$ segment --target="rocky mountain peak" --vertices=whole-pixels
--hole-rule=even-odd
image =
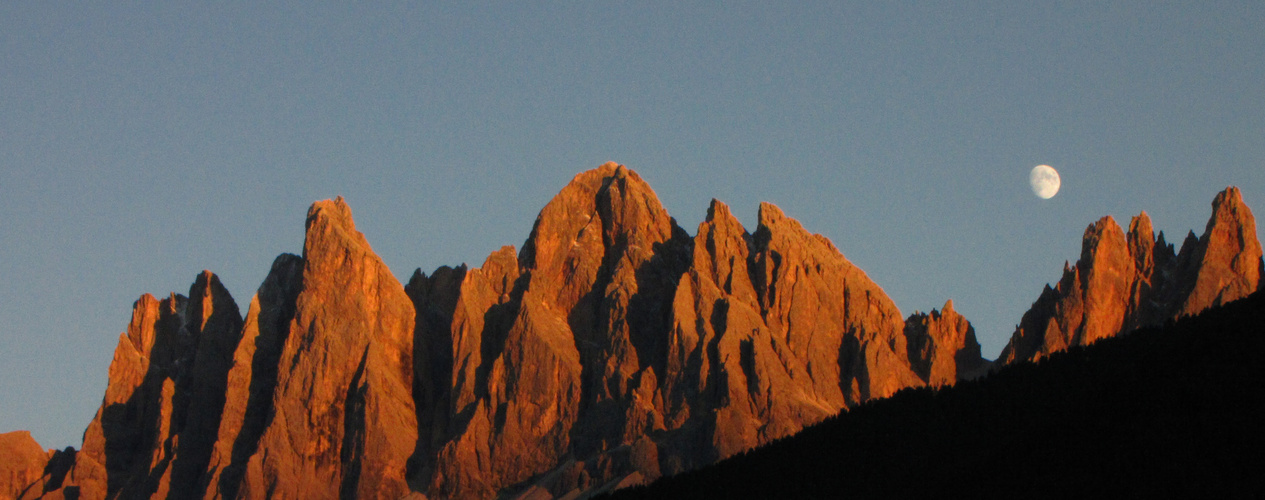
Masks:
[[[0,434],[0,498],[13,499],[19,498],[40,479],[52,454],[43,450],[27,431],[14,431]]]
[[[1186,315],[1195,314],[1207,308],[1246,296],[1260,287],[1262,280],[1262,251],[1251,210],[1244,204],[1239,189],[1231,186],[1219,193],[1212,202],[1212,214],[1203,234],[1194,245],[1188,266],[1184,273],[1188,280],[1188,292],[1178,314]]]
[[[699,225],[693,248],[693,266],[696,271],[708,277],[714,282],[722,286],[726,292],[738,295],[753,302],[756,297],[749,278],[748,260],[752,252],[752,238],[726,205],[718,200],[713,199],[709,207],[705,221]]]
[[[36,457],[37,446],[19,436],[0,435],[0,452],[31,458],[0,472],[0,484],[30,481],[27,471],[42,468],[42,475],[24,487],[24,497],[137,498],[449,498],[571,498],[643,482],[716,461],[790,434],[857,404],[910,387],[947,385],[987,371],[972,325],[947,300],[939,310],[902,317],[892,300],[826,237],[811,233],[773,204],[761,203],[754,233],[745,229],[726,204],[713,199],[694,237],[677,226],[643,178],[620,164],[609,163],[574,177],[541,211],[520,253],[508,245],[490,254],[478,268],[442,266],[428,275],[419,269],[403,287],[356,228],[351,209],[341,197],[310,205],[302,255],[281,254],[251,301],[245,318],[213,272],[199,273],[187,295],[141,296],[116,348],[102,405],[85,433],[83,449]],[[1220,303],[1260,286],[1261,254],[1253,220],[1236,189],[1218,195],[1204,237],[1189,237],[1177,256],[1144,212],[1131,220],[1127,233],[1109,216],[1086,227],[1079,261],[1066,264],[1057,286],[1045,286],[1003,353],[1003,363],[1031,359],[1181,313],[1188,304]]]
[[[85,432],[82,449],[75,453],[64,453],[51,457],[64,463],[45,475],[42,494],[61,495],[73,490],[83,498],[166,496],[172,491],[193,491],[206,467],[223,406],[224,382],[242,323],[235,303],[214,274],[204,270],[190,288],[188,297],[173,293],[162,301],[146,293],[134,303],[132,318],[117,347],[109,371],[109,379],[103,403]]]
[[[907,341],[909,362],[913,370],[926,384],[934,386],[950,385],[960,380],[976,378],[986,372],[990,364],[982,358],[981,350],[972,325],[953,309],[953,302],[950,298],[940,310],[933,310],[929,313],[914,312],[905,320],[904,335]]]
[[[1081,255],[1079,262],[1087,265],[1082,272],[1093,268],[1095,263],[1115,258],[1122,252],[1128,253],[1128,244],[1123,230],[1111,216],[1105,216],[1087,227],[1083,235]]]
[[[355,225],[351,209],[342,196],[337,196],[333,199],[316,201],[310,205],[307,214],[306,228],[310,230],[314,222],[321,221],[351,231],[355,231]]]
[[[304,259],[319,264],[331,259],[334,254],[372,252],[364,236],[356,229],[351,209],[341,196],[334,199],[315,202],[309,207],[305,228]],[[312,259],[312,253],[317,253],[318,258]]]
[[[399,497],[410,491],[404,476],[406,464],[416,445],[417,419],[413,397],[413,340],[415,309],[402,286],[355,228],[350,209],[341,198],[314,203],[308,212],[301,287],[293,305],[281,305],[294,311],[275,368],[260,366],[270,378],[275,373],[272,419],[262,433],[238,493],[250,496],[265,494],[292,497],[332,496]],[[270,356],[259,361],[272,363]]]
[[[1149,276],[1155,264],[1155,250],[1157,246],[1162,246],[1164,241],[1155,239],[1151,220],[1146,212],[1142,211],[1139,215],[1131,219],[1127,235],[1128,247],[1129,252],[1134,258],[1135,267],[1140,275]]]
[[[573,310],[584,295],[601,280],[613,278],[617,267],[628,272],[638,267],[656,252],[656,246],[683,234],[661,205],[653,191],[635,172],[615,163],[608,163],[598,168],[579,174],[542,209],[520,255],[521,266],[530,273],[530,288],[547,294],[563,310]]]
[[[1070,344],[1085,344],[1116,334],[1124,325],[1129,294],[1136,278],[1135,263],[1130,251],[1124,231],[1111,216],[1106,216],[1087,228],[1083,239],[1081,259],[1077,264],[1077,276],[1073,288],[1077,289],[1084,312],[1080,322],[1070,322],[1072,336],[1066,340]]]
[[[757,218],[758,222],[757,233],[761,227],[769,230],[785,228],[790,231],[804,231],[799,222],[786,216],[782,210],[774,204],[769,202],[761,202],[759,206]]]
[[[1233,219],[1241,219],[1238,215],[1242,210],[1247,208],[1243,201],[1241,191],[1235,186],[1228,186],[1214,197],[1212,203],[1214,219],[1220,219],[1222,214],[1231,215]],[[1250,217],[1250,209],[1246,215]]]
[[[1260,287],[1262,270],[1260,245],[1251,211],[1244,204],[1237,188],[1230,187],[1218,194],[1212,203],[1213,211],[1202,237],[1189,232],[1176,256],[1162,233],[1155,237],[1149,216],[1144,212],[1132,218],[1127,236],[1109,215],[1086,228],[1080,260],[1070,270],[1066,267],[1058,286],[1046,289],[1023,318],[999,360],[1005,362],[1038,358],[1074,345],[1082,345],[1179,316],[1197,313],[1207,308],[1246,296]]]

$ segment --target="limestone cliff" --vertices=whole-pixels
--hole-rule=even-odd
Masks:
[[[282,348],[289,335],[289,325],[294,316],[295,303],[302,284],[303,259],[293,254],[283,254],[275,259],[268,275],[251,301],[243,327],[241,338],[233,354],[232,367],[228,374],[224,408],[216,435],[215,444],[207,470],[195,493],[204,493],[207,498],[235,498],[250,457],[257,452],[259,439],[270,420]]]
[[[900,313],[888,297],[825,238],[809,233],[771,204],[762,204],[756,232],[749,234],[723,204],[715,200],[694,238],[689,237],[663,209],[650,187],[635,173],[620,165],[609,164],[577,176],[542,210],[520,256],[508,247],[492,254],[479,269],[442,269],[430,277],[416,273],[408,288],[418,311],[429,311],[418,323],[418,342],[439,350],[418,354],[421,382],[427,374],[447,382],[430,381],[418,403],[419,420],[440,424],[421,447],[430,451],[420,471],[428,494],[443,497],[487,497],[508,489],[536,496],[557,496],[644,481],[710,462],[794,432],[858,402],[924,383],[909,367]]]
[[[234,376],[233,409],[245,408],[220,427],[220,450],[227,450],[230,461],[245,454],[227,446],[227,438],[255,450],[246,461],[240,484],[224,483],[225,474],[207,496],[310,498],[396,498],[409,493],[405,469],[416,444],[417,428],[412,392],[414,310],[402,287],[356,229],[348,206],[340,199],[315,203],[308,212],[301,276],[291,258],[274,266],[277,286],[268,292],[283,300],[270,312],[257,297],[250,322],[254,345],[243,343],[242,348],[256,352],[235,354],[235,359],[250,360],[250,374],[244,361],[240,376]],[[254,444],[257,420],[248,427],[240,419],[252,414],[252,402],[266,418]],[[296,290],[293,305],[284,301]],[[249,429],[251,435],[242,440],[242,430]],[[277,324],[277,319],[288,319],[288,325]],[[268,377],[256,384],[252,377]],[[301,286],[289,281],[299,277]]]
[[[14,431],[0,434],[0,499],[9,500],[20,498],[26,490],[40,479],[52,453],[44,451],[27,431]]]
[[[1213,212],[1202,237],[1189,234],[1177,254],[1161,234],[1153,237],[1151,221],[1145,212],[1132,219],[1127,235],[1111,217],[1104,217],[1086,229],[1080,258],[1074,266],[1065,266],[1062,278],[1054,287],[1047,286],[1029,311],[1025,313],[998,361],[1004,363],[1036,359],[1074,345],[1081,345],[1181,316],[1195,314],[1207,308],[1247,296],[1262,285],[1262,249],[1256,235],[1255,220],[1237,188],[1230,187],[1217,195],[1212,204]]]
[[[73,465],[48,481],[43,492],[27,492],[28,497],[75,497],[83,499],[161,497],[185,498],[198,482],[206,465],[223,405],[225,382],[229,366],[228,354],[236,347],[242,321],[235,303],[214,274],[203,271],[192,286],[188,296],[173,294],[161,300],[147,294],[134,303],[132,319],[115,350],[103,403],[85,432],[82,448],[74,454]]]
[[[21,498],[402,498],[569,497],[619,488],[711,463],[785,436],[847,408],[910,387],[948,385],[988,371],[971,324],[948,302],[939,310],[903,317],[890,298],[826,238],[810,232],[771,203],[761,204],[755,228],[748,232],[725,204],[714,199],[693,237],[677,225],[641,176],[621,165],[608,164],[576,176],[542,209],[520,253],[508,245],[490,254],[479,267],[441,267],[428,275],[419,270],[402,286],[355,227],[350,208],[341,198],[314,203],[308,212],[302,256],[281,254],[252,298],[245,319],[213,273],[203,272],[186,295],[141,296],[115,351],[101,408],[88,426],[81,451],[44,452],[22,435],[0,435],[0,491]],[[1176,253],[1143,212],[1124,230],[1107,216],[1086,229],[1080,258],[1025,314],[1001,361],[1027,360],[1236,299],[1260,287],[1262,267],[1254,220],[1236,188],[1219,194],[1203,237],[1190,236]]]
[[[928,384],[934,386],[951,385],[959,380],[975,378],[983,374],[992,364],[983,358],[973,327],[968,320],[954,310],[952,300],[948,300],[941,310],[933,310],[927,314],[915,312],[905,320],[904,334],[907,342],[911,368]]]

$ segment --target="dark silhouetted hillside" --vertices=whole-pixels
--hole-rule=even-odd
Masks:
[[[1257,292],[1246,298],[1178,321],[1057,353],[1039,362],[1012,365],[983,380],[960,383],[950,389],[907,389],[888,399],[867,403],[785,439],[706,468],[617,492],[613,498],[904,498],[982,496],[1022,498],[1080,496],[1210,498],[1256,497],[1265,491],[1265,309],[1265,292]]]

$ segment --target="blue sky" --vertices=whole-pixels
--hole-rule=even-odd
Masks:
[[[925,2],[489,3],[344,5],[339,3],[2,3],[0,9],[0,395],[0,432],[27,428],[46,447],[77,446],[103,394],[113,349],[140,294],[185,293],[201,269],[215,271],[244,309],[278,253],[301,251],[305,210],[312,201],[343,195],[352,206],[360,229],[398,277],[464,262],[475,266],[500,245],[522,245],[537,213],[575,174],[613,160],[640,172],[682,226],[693,235],[712,197],[725,201],[752,230],[759,201],[772,201],[810,230],[827,236],[890,295],[905,314],[939,308],[947,298],[975,325],[987,357],[995,356],[1044,284],[1058,280],[1064,260],[1076,260],[1084,227],[1108,213],[1121,222],[1145,209],[1171,241],[1204,227],[1215,192],[1237,184],[1251,208],[1265,207],[1265,4],[1210,2]],[[1045,162],[1061,171],[1063,190],[1051,200],[1036,199],[1026,185],[1029,168]]]

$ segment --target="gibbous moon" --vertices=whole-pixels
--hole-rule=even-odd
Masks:
[[[1047,165],[1038,165],[1031,170],[1030,175],[1030,185],[1035,195],[1043,199],[1049,199],[1056,195],[1061,185],[1061,181],[1059,175],[1055,169]]]

